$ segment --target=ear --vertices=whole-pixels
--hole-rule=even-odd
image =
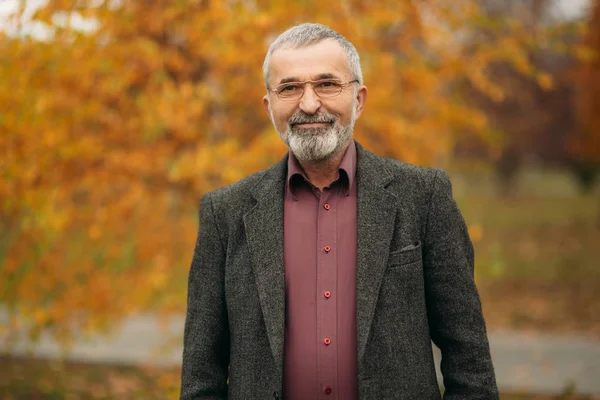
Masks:
[[[269,120],[271,120],[271,113],[269,109],[269,97],[268,92],[263,98],[263,105],[264,109],[268,116]]]
[[[367,87],[365,85],[361,85],[358,89],[356,95],[356,118],[358,119],[361,115],[366,103],[368,91]]]

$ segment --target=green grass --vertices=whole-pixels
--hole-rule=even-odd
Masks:
[[[600,277],[599,260],[596,256],[600,241],[600,200],[592,197],[557,198],[537,198],[523,197],[510,199],[473,197],[469,199],[463,199],[461,208],[469,225],[480,225],[483,233],[480,240],[475,240],[477,270],[487,278],[504,277],[530,279],[544,282],[572,278],[577,280],[583,276],[590,278]],[[499,271],[498,264],[502,264]]]
[[[482,236],[472,235],[476,258],[476,278],[481,295],[488,325],[493,329],[527,329],[540,331],[565,333],[572,332],[600,335],[600,323],[595,316],[600,314],[600,193],[582,195],[571,189],[563,175],[531,173],[520,180],[526,183],[526,189],[516,189],[517,194],[510,196],[498,196],[486,187],[491,179],[469,180],[469,185],[461,184],[458,178],[457,202],[469,226],[481,228]]]

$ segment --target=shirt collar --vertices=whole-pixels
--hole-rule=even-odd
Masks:
[[[338,169],[339,173],[339,179],[343,184],[343,189],[346,196],[350,193],[355,183],[356,171],[356,146],[354,140],[352,140],[349,145],[346,151]],[[287,186],[295,200],[294,190],[298,183],[298,177],[302,181],[310,182],[309,181],[297,159],[291,151],[289,151],[288,163]],[[348,179],[343,179],[344,177]]]

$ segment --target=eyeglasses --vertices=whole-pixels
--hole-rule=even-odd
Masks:
[[[323,79],[314,81],[309,80],[302,82],[290,82],[281,84],[274,89],[266,87],[270,91],[275,92],[278,98],[284,101],[292,101],[300,99],[304,93],[306,83],[311,83],[314,92],[320,97],[325,98],[338,96],[346,86],[352,83],[358,83],[358,80],[354,80],[346,82],[342,82],[336,79]]]

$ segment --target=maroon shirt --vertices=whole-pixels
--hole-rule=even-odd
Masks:
[[[340,165],[338,179],[321,191],[309,182],[297,160],[290,151],[284,206],[284,249],[286,304],[286,316],[284,344],[284,400],[326,399],[353,400],[358,398],[357,377],[356,322],[356,267],[357,245],[357,199],[355,179],[356,171],[356,148],[352,140]]]

